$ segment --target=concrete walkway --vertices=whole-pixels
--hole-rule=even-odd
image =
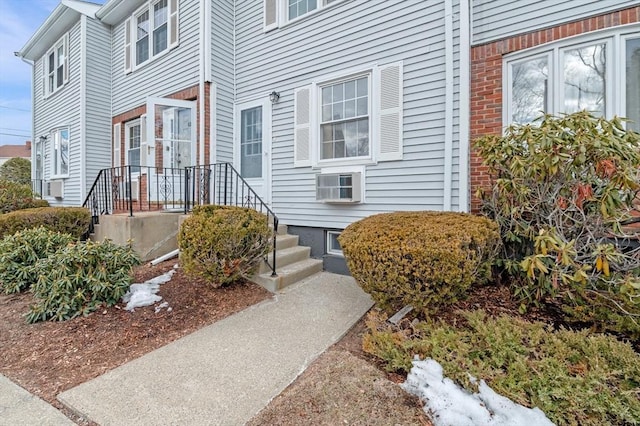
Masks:
[[[5,426],[30,425],[37,426],[51,426],[76,425],[59,411],[41,399],[31,394],[2,375],[0,375],[0,425]]]
[[[242,425],[256,414],[281,392],[317,357],[346,333],[372,305],[371,299],[357,286],[352,278],[328,273],[320,273],[277,294],[274,299],[264,302],[209,326],[59,395],[58,399],[77,413],[103,426],[179,424],[200,425]]]

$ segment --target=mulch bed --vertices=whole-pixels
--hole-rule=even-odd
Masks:
[[[62,322],[47,322],[28,325],[23,317],[32,301],[31,293],[12,295],[0,294],[0,353],[2,357],[0,372],[29,391],[61,409],[61,405],[56,399],[56,395],[207,325],[233,314],[270,297],[270,293],[257,285],[246,282],[223,288],[215,289],[202,280],[195,280],[185,276],[179,268],[170,281],[160,286],[159,293],[172,309],[163,309],[156,313],[154,306],[136,308],[134,312],[125,311],[123,304],[101,309],[88,316]],[[142,282],[172,269],[176,261],[172,260],[154,266],[144,265],[135,269],[135,282]]]

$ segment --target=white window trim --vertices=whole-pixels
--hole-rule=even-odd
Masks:
[[[288,0],[276,0],[277,4],[276,20],[275,24],[264,29],[265,33],[277,28],[283,28],[305,20],[323,11],[334,7],[341,3],[345,2],[347,0],[335,0],[331,3],[327,3],[327,0],[316,0],[317,6],[315,9],[297,17],[292,19],[288,18]]]
[[[45,54],[42,61],[43,71],[43,88],[44,98],[48,98],[59,91],[68,83],[69,69],[69,36],[66,32]],[[57,51],[59,47],[63,47],[64,56],[63,73],[63,80],[61,85],[56,87],[55,83],[53,90],[49,90],[49,58],[52,53],[54,54],[54,62],[56,65],[53,72],[55,82],[57,79],[57,70],[60,64],[57,64],[58,60]]]
[[[502,116],[503,130],[511,124],[512,78],[511,79],[512,65],[547,54],[549,58],[549,94],[547,103],[548,113],[556,115],[562,113],[561,102],[564,95],[563,81],[564,77],[562,64],[563,52],[572,49],[606,42],[607,77],[606,84],[605,117],[610,118],[615,115],[626,116],[626,109],[624,83],[626,77],[623,62],[626,57],[625,44],[627,39],[636,38],[640,29],[640,24],[633,23],[569,37],[505,55],[502,68],[503,74],[502,84],[503,94],[503,112]]]
[[[376,119],[374,97],[374,72],[372,68],[367,70],[328,80],[324,80],[320,83],[314,84],[312,97],[313,107],[312,111],[315,118],[312,122],[314,136],[312,139],[312,159],[315,158],[314,164],[320,167],[325,167],[334,165],[367,164],[374,164],[375,142],[373,122]],[[322,109],[321,107],[322,97],[321,93],[323,88],[339,83],[358,79],[364,77],[368,77],[368,111],[369,143],[369,156],[348,157],[329,159],[321,159],[322,141],[322,133],[321,129],[322,121]]]
[[[330,237],[331,235],[335,235],[339,236],[342,232],[343,231],[336,231],[330,230],[326,232],[326,253],[332,255],[343,257],[344,257],[343,251],[341,250],[331,249],[331,245],[330,243],[331,239]]]
[[[130,166],[129,161],[130,139],[130,128],[136,126],[140,126],[140,144],[139,148],[140,152],[140,164],[138,166],[142,165],[142,127],[141,118],[136,118],[138,119],[131,120],[124,123],[125,127],[124,137],[124,166]],[[131,173],[136,175],[140,172]]]
[[[171,0],[167,0],[167,47],[163,50],[155,55],[153,55],[153,46],[154,16],[153,9],[154,5],[162,0],[150,0],[134,12],[128,19],[130,19],[130,46],[124,45],[124,49],[130,49],[131,66],[130,69],[125,69],[125,75],[142,68],[167,54],[179,45],[179,35],[180,31],[179,20],[180,1],[176,2],[177,9],[173,12],[177,15],[177,24],[176,29],[178,33],[176,37],[177,42],[174,44],[171,43],[172,34],[171,27]],[[149,35],[148,33],[149,42],[148,51],[149,55],[146,61],[137,64],[137,51],[136,47],[137,39],[137,18],[146,11],[149,13]],[[124,31],[126,31],[126,24],[124,24]]]
[[[50,179],[54,179],[67,178],[70,176],[71,162],[71,135],[69,126],[63,126],[51,130],[50,135],[51,144],[50,149],[51,154],[50,158],[51,164],[51,174]],[[56,170],[54,161],[58,162],[60,168],[61,163],[61,159],[60,155],[61,149],[56,152],[55,145],[55,135],[62,132],[63,130],[67,130],[68,138],[68,153],[69,157],[67,167],[67,174],[58,173],[57,174],[58,170]]]

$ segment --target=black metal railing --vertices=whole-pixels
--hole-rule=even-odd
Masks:
[[[264,260],[272,271],[272,276],[276,276],[276,262],[277,232],[279,220],[273,211],[246,181],[230,163],[216,163],[216,164],[186,167],[186,179],[187,183],[186,190],[185,213],[189,212],[194,206],[209,204],[228,206],[239,206],[253,209],[265,215],[266,219],[273,227],[272,256],[271,262],[268,258]]]
[[[250,208],[264,214],[268,222],[273,225],[272,260],[265,259],[272,272],[272,276],[276,276],[276,250],[279,219],[271,209],[229,162],[187,167],[182,169],[170,168],[159,168],[139,166],[124,166],[100,170],[82,205],[90,210],[92,219],[88,233],[94,232],[94,225],[99,224],[100,216],[118,213],[128,213],[130,217],[137,211],[173,210],[189,212],[197,205],[211,204],[229,206],[238,206]]]
[[[90,210],[93,218],[90,231],[93,232],[93,225],[99,223],[99,216],[116,213],[128,213],[131,217],[135,211],[172,210],[183,211],[185,203],[185,192],[186,184],[185,175],[186,171],[182,168],[162,168],[139,166],[123,166],[106,169],[102,169],[96,178],[82,206]]]

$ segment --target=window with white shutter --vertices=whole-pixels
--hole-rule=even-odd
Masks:
[[[294,98],[294,167],[306,167],[311,166],[311,87],[304,87],[295,91]]]
[[[47,52],[43,58],[43,80],[44,85],[43,92],[46,97],[56,92],[66,84],[69,80],[69,34],[67,33],[61,37],[51,49]]]
[[[124,22],[124,72],[128,73],[164,54],[179,45],[179,0],[154,0],[147,3]]]
[[[121,123],[116,123],[113,128],[113,157],[112,161],[113,167],[119,167],[122,165],[121,160]]]
[[[402,63],[395,63],[378,67],[376,71],[378,94],[378,112],[375,122],[377,145],[377,161],[384,161],[401,160],[403,155],[403,75]]]
[[[263,11],[264,31],[266,32],[278,27],[278,20],[279,12],[278,7],[280,0],[263,0]]]
[[[133,19],[129,18],[124,21],[124,72],[129,74],[132,70],[132,49],[131,44],[132,32],[131,28],[132,20]]]
[[[344,77],[334,78],[297,89],[294,94],[294,167],[316,166],[327,167],[358,164],[371,164],[375,162],[402,160],[403,156],[403,68],[400,62],[349,73]]]

